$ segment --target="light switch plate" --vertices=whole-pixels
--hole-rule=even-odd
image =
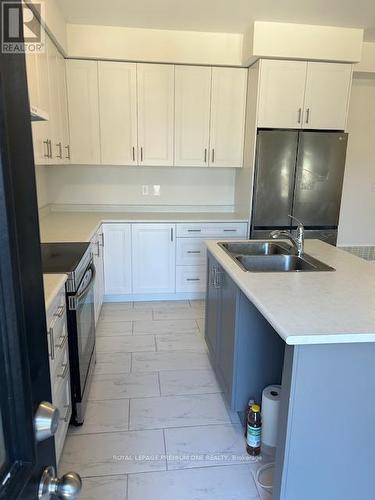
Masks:
[[[142,185],[142,195],[148,195],[149,193],[149,186],[147,185]]]
[[[159,185],[153,185],[153,195],[156,196],[160,196],[161,192],[161,186]]]

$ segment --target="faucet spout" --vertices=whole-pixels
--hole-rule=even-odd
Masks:
[[[304,252],[304,227],[301,221],[291,215],[288,216],[298,223],[296,233],[295,237],[291,232],[284,230],[275,230],[270,233],[270,238],[276,239],[281,237],[285,237],[289,239],[293,245],[297,255],[301,257]]]

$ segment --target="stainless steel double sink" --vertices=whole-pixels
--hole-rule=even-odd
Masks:
[[[255,272],[326,272],[335,271],[335,269],[316,259],[305,253],[301,256],[296,255],[293,247],[287,243],[267,241],[250,240],[246,242],[222,242],[218,245],[227,252],[230,256],[244,271]]]

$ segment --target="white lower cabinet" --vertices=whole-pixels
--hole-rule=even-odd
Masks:
[[[97,324],[102,306],[104,298],[104,240],[103,227],[101,226],[94,237],[91,243],[92,243],[93,260],[96,273],[94,285],[94,304],[95,324]]]
[[[176,292],[180,293],[187,292],[196,293],[200,292],[204,292],[206,288],[206,265],[197,266],[189,265],[187,266],[176,266]]]
[[[177,266],[200,265],[205,265],[206,261],[206,254],[207,256],[206,246],[203,239],[197,238],[183,238],[179,237],[177,240],[177,251],[176,262]]]
[[[176,295],[176,298],[184,298],[190,294],[204,294],[206,287],[206,266],[207,254],[205,240],[214,239],[218,240],[233,239],[242,239],[247,237],[247,223],[238,222],[172,223],[104,223],[98,233],[98,240],[93,239],[93,254],[100,253],[100,243],[104,244],[104,276],[106,300],[149,300],[163,298],[163,295]],[[99,254],[93,259],[100,259]],[[103,232],[103,238],[99,235]]]
[[[132,293],[132,254],[131,231],[131,224],[116,223],[103,224],[104,250],[104,273],[105,295],[126,295]]]
[[[170,293],[175,293],[175,253],[176,249],[175,238],[175,224],[166,224],[162,223],[148,224],[132,224],[132,260],[133,282],[133,294]]]
[[[70,384],[69,352],[68,345],[67,321],[66,312],[65,287],[63,286],[46,312],[47,320],[48,346],[51,384],[52,404],[59,409],[60,419],[58,429],[55,435],[55,440],[56,462],[58,463],[62,452],[72,412]]]

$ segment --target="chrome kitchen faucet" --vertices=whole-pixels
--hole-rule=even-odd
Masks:
[[[295,237],[291,232],[284,230],[275,230],[270,233],[270,237],[274,239],[284,236],[290,240],[294,247],[298,256],[301,257],[304,252],[304,226],[302,222],[298,219],[292,215],[288,215],[291,219],[296,221],[298,224]]]

